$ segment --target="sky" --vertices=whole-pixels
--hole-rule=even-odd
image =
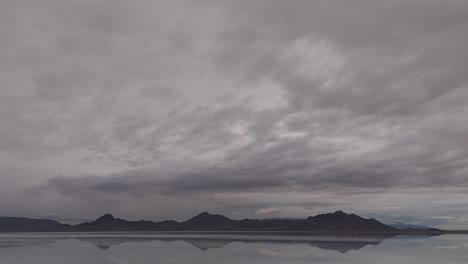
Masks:
[[[173,1],[133,0],[1,0],[0,9],[0,215],[48,218],[68,222],[89,220],[108,212],[125,219],[184,220],[203,211],[223,214],[234,219],[251,218],[300,217],[341,210],[388,222],[399,221],[456,229],[468,228],[468,0],[219,0]]]

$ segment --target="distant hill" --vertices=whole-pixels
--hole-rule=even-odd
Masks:
[[[322,214],[312,217],[308,217],[306,221],[306,230],[336,231],[351,232],[351,231],[374,232],[393,232],[397,230],[390,226],[384,224],[373,218],[366,219],[354,214],[347,214],[342,211],[336,211],[335,213],[327,214]]]
[[[0,232],[59,232],[63,231],[72,232],[122,231],[279,231],[312,232],[361,233],[365,232],[380,233],[394,233],[402,231],[372,218],[367,219],[354,214],[348,214],[342,211],[335,211],[337,212],[312,216],[305,219],[252,219],[234,220],[222,215],[216,214],[212,214],[205,212],[183,222],[179,222],[171,220],[156,222],[142,220],[138,221],[129,221],[124,219],[116,218],[110,214],[106,214],[91,222],[86,222],[75,225],[67,225],[51,220],[5,217],[0,218]],[[424,231],[419,228],[418,231]],[[435,228],[430,230],[434,232]]]
[[[37,232],[66,231],[71,227],[68,225],[62,224],[58,222],[53,220],[43,219],[36,219],[13,217],[0,217],[0,232]]]
[[[110,214],[106,214],[91,222],[85,222],[71,227],[71,231],[83,232],[102,231],[151,231],[158,230],[158,224],[151,221],[146,221],[142,220],[138,221],[128,221],[123,219],[117,218]]]
[[[226,217],[222,215],[216,214],[211,214],[204,212],[186,221],[179,224],[177,229],[182,230],[236,230],[238,226],[238,221],[233,220]]]

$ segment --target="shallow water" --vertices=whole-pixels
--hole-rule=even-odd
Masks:
[[[197,234],[90,234],[0,234],[0,264],[79,264],[104,264],[195,263],[209,264],[214,263],[290,263],[339,263],[364,264],[368,263],[391,264],[433,264],[463,264],[468,263],[468,235],[447,235],[428,237],[415,237],[401,236],[391,237],[361,236],[357,237],[273,235]]]

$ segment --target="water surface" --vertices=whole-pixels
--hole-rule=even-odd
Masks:
[[[104,264],[195,263],[221,263],[225,264],[232,263],[337,263],[364,264],[368,263],[391,264],[441,264],[468,264],[468,235],[447,235],[428,237],[397,236],[393,237],[369,236],[331,236],[263,235],[207,234],[110,234],[0,234],[0,264],[79,264]]]

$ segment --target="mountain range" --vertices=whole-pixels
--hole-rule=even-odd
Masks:
[[[0,217],[0,232],[86,232],[135,231],[175,231],[179,232],[188,231],[272,231],[309,232],[364,233],[368,232],[373,233],[395,233],[403,231],[396,228],[385,224],[373,218],[367,219],[354,214],[348,214],[342,211],[337,211],[333,213],[321,214],[303,219],[250,219],[234,220],[222,215],[204,212],[185,221],[180,222],[169,220],[159,222],[147,221],[143,220],[137,221],[129,221],[124,219],[116,218],[110,214],[106,214],[91,222],[86,222],[75,225],[63,224],[57,221],[42,219],[34,219],[11,217]],[[422,229],[418,231],[437,231],[437,229]]]

